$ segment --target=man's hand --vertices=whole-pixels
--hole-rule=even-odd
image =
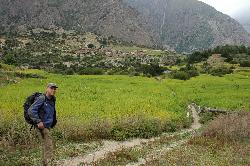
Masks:
[[[38,129],[44,129],[45,128],[43,122],[41,122],[37,124]]]

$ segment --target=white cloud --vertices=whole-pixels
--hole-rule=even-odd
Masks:
[[[232,16],[233,15],[241,10],[245,8],[249,8],[250,10],[250,0],[199,0],[206,3],[212,6],[219,11],[221,11],[221,12]]]

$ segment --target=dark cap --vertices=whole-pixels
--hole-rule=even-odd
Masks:
[[[46,86],[50,88],[52,87],[57,88],[59,87],[54,83],[50,83]]]

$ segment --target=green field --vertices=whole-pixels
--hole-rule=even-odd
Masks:
[[[22,104],[27,96],[36,91],[44,92],[47,82],[56,82],[59,86],[57,94],[57,104],[58,118],[59,122],[56,130],[59,136],[75,140],[81,140],[97,138],[101,138],[124,139],[130,137],[151,137],[167,131],[174,131],[184,127],[188,127],[190,120],[186,117],[188,104],[194,102],[202,106],[231,110],[250,110],[250,91],[249,87],[250,83],[250,72],[239,72],[221,77],[202,75],[187,81],[183,81],[170,79],[165,79],[160,81],[153,78],[121,76],[81,76],[77,75],[69,76],[52,74],[37,70],[20,71],[26,73],[34,73],[48,77],[45,79],[32,78],[24,79],[18,83],[0,87],[0,102],[1,124],[0,128],[3,135],[7,133],[9,128],[13,128],[13,120],[17,122],[20,126],[14,126],[26,131],[24,127],[28,128],[23,121],[23,113]]]
[[[152,78],[117,76],[68,76],[49,74],[43,73],[48,79],[24,79],[19,83],[1,87],[0,96],[0,108],[3,120],[10,124],[15,117],[22,119],[22,107],[25,97],[36,91],[44,91],[45,85],[49,82],[56,82],[59,86],[57,98],[57,107],[59,119],[59,126],[65,130],[70,132],[74,131],[71,136],[75,134],[74,138],[92,137],[99,132],[106,132],[100,133],[96,137],[107,138],[111,137],[119,139],[126,137],[136,136],[147,137],[158,134],[164,130],[164,123],[174,121],[182,127],[186,113],[186,107],[187,101],[181,96],[173,94],[172,89],[167,86],[164,82],[160,82]],[[137,132],[133,125],[140,125]],[[154,126],[146,123],[158,124],[158,129]],[[38,74],[43,74],[40,70]],[[132,131],[126,131],[124,130],[134,130]],[[68,133],[63,132],[67,135]]]
[[[10,66],[3,65],[1,72],[1,79],[4,83],[0,85],[0,153],[3,160],[0,164],[9,165],[31,165],[39,162],[38,140],[34,131],[30,131],[30,127],[24,122],[22,105],[26,97],[32,93],[37,91],[44,92],[47,82],[56,82],[59,86],[57,94],[57,100],[58,124],[53,131],[53,136],[57,143],[56,159],[61,159],[70,156],[75,156],[87,153],[90,150],[98,148],[100,143],[92,143],[91,146],[87,145],[80,145],[83,149],[79,149],[78,141],[84,141],[100,139],[111,139],[122,140],[133,137],[141,137],[146,138],[156,136],[164,132],[172,132],[188,127],[191,123],[191,119],[187,117],[187,105],[193,102],[201,106],[205,106],[233,111],[245,110],[250,112],[250,72],[247,70],[238,70],[233,74],[217,77],[206,75],[201,75],[186,81],[167,79],[160,80],[155,78],[106,75],[98,76],[62,75],[47,73],[41,70],[18,70]],[[16,73],[22,73],[23,78],[16,78]],[[40,78],[28,78],[34,76],[43,76]],[[9,82],[9,79],[18,81],[14,81]]]

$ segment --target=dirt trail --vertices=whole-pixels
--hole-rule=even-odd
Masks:
[[[199,123],[200,118],[194,104],[192,104],[188,106],[188,109],[192,112],[193,122],[191,126],[192,131],[193,130],[196,130],[200,128],[201,128],[201,126],[200,121]]]
[[[147,165],[147,163],[154,160],[159,158],[171,150],[180,146],[188,142],[190,140],[188,139],[183,139],[172,143],[171,144],[164,147],[160,149],[156,149],[152,151],[152,152],[143,158],[139,158],[137,163],[130,163],[125,166],[134,166]],[[192,104],[188,106],[188,109],[192,112],[193,122],[190,129],[185,130],[180,134],[190,133],[193,135],[194,135],[196,130],[200,128],[201,128],[201,124],[199,122],[200,117],[199,117],[195,107],[194,104]]]
[[[80,164],[91,165],[91,162],[92,163],[105,158],[106,154],[118,151],[125,148],[131,148],[137,146],[146,146],[144,145],[150,142],[153,142],[160,139],[160,137],[154,137],[156,138],[146,139],[135,139],[128,141],[121,142],[113,141],[103,141],[103,146],[98,150],[90,154],[89,154],[82,156],[71,158],[66,160],[62,160],[57,163],[57,165],[70,166],[76,166]],[[163,149],[161,149],[155,152],[149,156],[147,156],[143,159],[139,159],[139,163],[134,163],[128,164],[128,166],[135,165],[139,165],[144,164],[151,159],[151,160],[156,156],[162,153],[164,153],[170,150],[187,142],[189,140],[180,140],[169,145]],[[190,129],[182,130],[182,131],[171,134],[166,133],[165,135],[167,134],[170,136],[178,135],[188,133],[198,129],[202,126],[199,122],[199,117],[197,112],[193,104],[188,106],[188,109],[192,112],[193,122]]]
[[[130,163],[125,166],[136,166],[147,165],[147,163],[151,161],[161,157],[162,156],[167,152],[186,143],[187,143],[188,139],[183,139],[185,140],[180,140],[175,142],[171,144],[166,147],[164,147],[161,149],[154,150],[154,151],[149,154],[144,158],[139,158],[137,163]]]
[[[129,148],[137,146],[147,142],[151,140],[152,139],[146,140],[148,139],[133,139],[135,140],[121,142],[113,141],[103,141],[103,146],[98,150],[90,154],[88,154],[84,156],[75,157],[68,160],[61,161],[57,164],[59,165],[70,166],[76,166],[80,164],[86,164],[86,165],[106,157],[104,156],[108,153],[110,153],[115,152],[123,148]],[[152,140],[153,142],[153,139]]]

